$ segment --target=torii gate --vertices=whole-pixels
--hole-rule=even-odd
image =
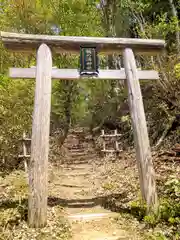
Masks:
[[[32,129],[31,152],[31,157],[29,165],[29,189],[28,212],[29,227],[42,227],[46,225],[47,217],[47,197],[48,181],[47,177],[48,163],[49,139],[50,114],[51,96],[51,79],[65,79],[72,80],[81,78],[77,69],[52,69],[52,56],[51,51],[61,54],[63,52],[72,52],[79,53],[81,46],[96,46],[98,52],[108,53],[123,53],[124,66],[125,70],[100,70],[97,79],[113,79],[126,80],[128,91],[129,104],[133,128],[137,163],[139,173],[140,185],[143,200],[146,201],[148,210],[157,208],[157,197],[155,179],[155,174],[153,166],[144,109],[139,80],[157,80],[159,77],[157,72],[152,70],[146,71],[138,71],[136,65],[134,53],[154,55],[162,51],[165,46],[164,40],[140,39],[116,38],[80,37],[36,35],[1,32],[1,38],[6,48],[13,51],[28,52],[37,51],[37,61],[36,68],[10,68],[10,77],[15,78],[36,78],[35,97]]]

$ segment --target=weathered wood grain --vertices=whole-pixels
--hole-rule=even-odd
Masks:
[[[72,80],[81,79],[79,72],[77,69],[52,69],[52,79],[68,80]],[[36,68],[10,68],[9,75],[11,78],[15,78],[20,79],[18,78],[28,79],[35,78],[36,72]],[[95,79],[105,79],[103,80],[110,79],[114,79],[125,80],[126,78],[125,71],[123,70],[100,70],[99,73],[98,77],[95,77]],[[158,80],[159,78],[158,72],[153,70],[142,70],[138,71],[138,78],[141,80]]]
[[[144,109],[141,91],[138,76],[134,55],[132,49],[124,49],[123,55],[126,75],[127,77],[127,83],[129,103],[130,110],[133,128],[135,144],[137,162],[139,173],[141,190],[143,199],[146,201],[149,211],[152,207],[155,210],[157,206],[157,197],[155,179],[155,174],[152,161],[152,157],[150,147],[146,122]]]
[[[48,181],[47,177],[48,165],[49,138],[50,115],[51,95],[51,81],[52,59],[51,51],[47,45],[43,44],[39,47],[37,54],[36,82],[35,94],[35,98],[33,118],[32,134],[31,147],[31,155],[29,167],[29,191],[28,214],[28,221],[30,227],[43,227],[46,225],[47,217],[47,187]]]
[[[152,55],[158,52],[163,50],[165,46],[165,41],[156,39],[143,39],[121,38],[114,38],[92,37],[66,36],[39,35],[25,34],[5,32],[1,32],[1,38],[5,46],[9,49],[15,51],[19,51],[23,52],[36,50],[42,43],[46,44],[50,47],[56,52],[61,52],[59,53],[66,52],[74,52],[79,53],[81,46],[96,46],[99,53],[100,52],[109,52],[107,53],[114,52],[122,52],[125,47],[130,47],[135,51],[139,53]]]

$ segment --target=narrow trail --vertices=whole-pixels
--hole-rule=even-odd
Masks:
[[[107,210],[102,207],[102,199],[95,197],[95,189],[97,189],[98,181],[96,178],[96,167],[93,160],[97,157],[93,150],[87,147],[85,141],[83,144],[76,138],[81,133],[73,133],[75,134],[69,135],[65,143],[66,146],[69,150],[68,160],[58,168],[54,173],[53,187],[51,193],[54,196],[58,199],[60,205],[64,207],[64,214],[71,224],[72,230],[72,240],[109,240],[132,239],[141,239],[139,238],[134,238],[133,234],[126,230],[125,230],[117,223],[116,218],[121,217],[118,213]]]

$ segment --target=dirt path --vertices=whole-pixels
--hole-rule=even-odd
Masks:
[[[65,168],[61,170],[56,174],[56,178],[53,183],[54,186],[50,194],[53,195],[60,199],[60,203],[64,208],[64,213],[67,218],[71,224],[72,228],[73,240],[77,240],[81,239],[83,240],[108,239],[106,240],[113,239],[111,240],[120,239],[135,239],[129,235],[129,233],[117,224],[115,219],[119,217],[119,214],[115,212],[112,212],[103,208],[100,199],[93,195],[94,187],[92,183],[91,178],[94,174],[93,167],[89,164],[81,164],[81,171],[79,168],[79,164],[77,165],[72,165],[72,169],[70,168]],[[58,190],[59,194],[57,195]]]
[[[103,208],[103,198],[97,196],[98,188],[100,188],[100,184],[98,177],[98,167],[94,162],[95,155],[86,153],[82,147],[76,147],[70,150],[69,161],[65,164],[61,165],[59,168],[53,169],[53,180],[50,184],[51,193],[50,194],[56,198],[60,205],[64,207],[64,214],[71,224],[72,230],[72,240],[99,240],[138,239],[144,239],[139,235],[135,236],[133,227],[127,226],[127,224],[120,214]],[[122,221],[117,221],[117,219],[122,219]]]

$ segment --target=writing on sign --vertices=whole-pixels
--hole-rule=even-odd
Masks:
[[[90,47],[82,47],[80,50],[80,75],[91,76],[97,76],[98,74],[98,60],[96,48]]]

